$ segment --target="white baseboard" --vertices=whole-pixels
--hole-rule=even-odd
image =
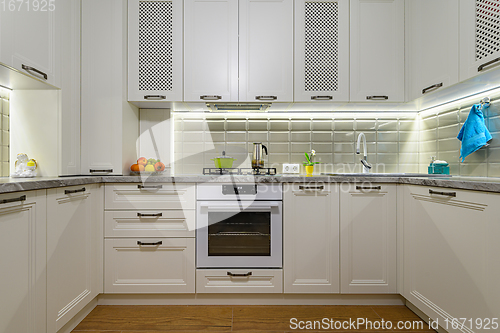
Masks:
[[[419,317],[428,324],[430,319],[425,313],[418,308],[412,303],[410,301],[406,300],[406,306]],[[437,332],[440,333],[448,333],[443,327],[439,326],[438,325]]]
[[[98,304],[98,300],[99,296],[97,296],[88,304],[77,314],[56,333],[70,333]]]

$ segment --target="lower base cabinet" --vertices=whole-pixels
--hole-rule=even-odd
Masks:
[[[339,190],[338,184],[285,184],[283,189],[284,223],[283,227],[284,233],[284,261],[283,265],[284,277],[284,293],[320,293],[324,294],[339,293],[340,289],[339,284]]]
[[[431,318],[438,321],[449,332],[488,332],[497,331],[491,322],[492,318],[498,318],[500,313],[500,262],[498,258],[500,251],[499,194],[440,188],[431,188],[423,186],[404,186],[404,283],[403,296]],[[458,318],[462,324],[463,318],[467,319],[465,325],[468,329],[461,330],[450,325],[454,318]]]
[[[195,238],[137,238],[119,239],[111,238],[105,240],[105,259],[104,292],[109,293],[195,293]]]
[[[283,271],[280,269],[198,269],[196,273],[196,293],[202,293],[283,293]]]
[[[47,329],[47,333],[54,333],[58,331],[102,291],[102,260],[103,252],[102,248],[103,232],[103,185],[92,184],[90,185],[66,187],[47,190]]]
[[[340,213],[341,293],[376,294],[389,293],[393,294],[397,293],[397,225],[396,185],[390,184],[350,184],[349,188],[345,188],[340,195]]]
[[[13,193],[0,195],[0,262],[2,274],[0,280],[0,333],[46,333],[46,203],[45,190]]]

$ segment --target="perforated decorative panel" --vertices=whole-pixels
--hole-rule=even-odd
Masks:
[[[139,90],[144,91],[171,91],[173,86],[173,54],[172,50],[173,46],[173,5],[172,1],[140,1],[139,6]]]
[[[496,52],[500,51],[500,0],[476,0],[476,60],[480,60]]]
[[[305,91],[338,91],[338,2],[332,2],[306,1],[305,6],[305,78],[304,82],[305,86]]]

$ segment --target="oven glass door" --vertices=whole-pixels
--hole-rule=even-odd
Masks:
[[[280,201],[269,202],[265,201],[247,202],[234,202],[207,201],[198,203],[197,254],[197,266],[206,268],[219,267],[282,267],[282,230],[281,205]]]

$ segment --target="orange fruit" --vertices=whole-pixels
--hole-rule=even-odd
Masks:
[[[154,166],[155,170],[160,172],[164,170],[165,169],[165,165],[161,162],[157,162]]]
[[[130,171],[139,172],[140,170],[140,168],[138,164],[133,164],[130,169],[132,170]]]
[[[139,164],[139,171],[141,172],[145,171],[145,166],[141,164]]]

